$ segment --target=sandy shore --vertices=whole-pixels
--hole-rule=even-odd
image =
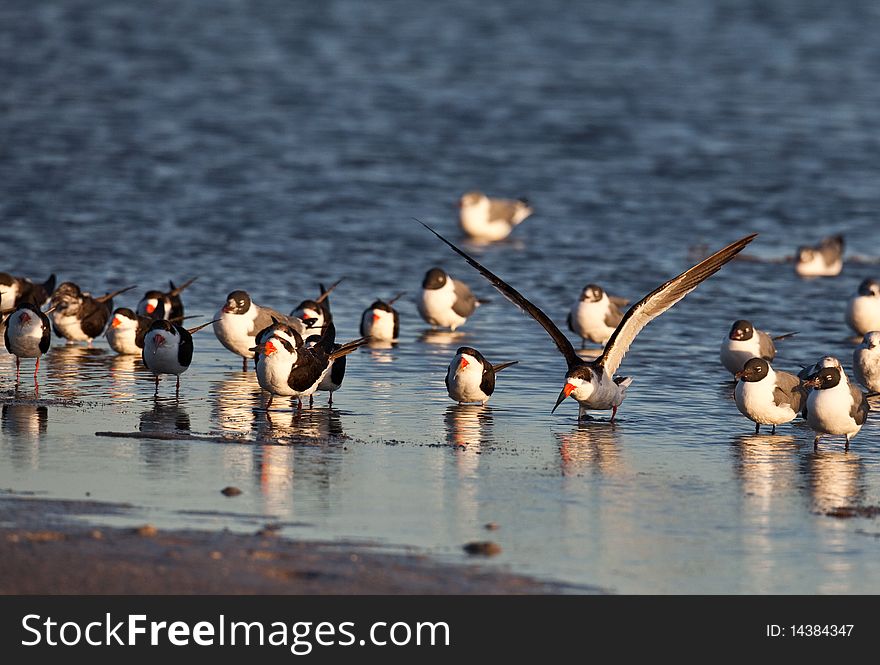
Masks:
[[[51,500],[10,494],[0,497],[0,591],[4,594],[475,594],[527,594],[572,591],[554,584],[471,565],[443,564],[423,555],[390,553],[360,544],[294,541],[277,536],[271,526],[252,534],[200,531],[163,531],[147,525],[139,528],[113,528],[89,526],[70,516],[125,514],[128,506],[95,502]]]

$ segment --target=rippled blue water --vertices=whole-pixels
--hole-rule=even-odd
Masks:
[[[505,550],[490,565],[623,592],[879,592],[877,521],[826,517],[834,506],[880,504],[880,426],[873,416],[846,455],[838,442],[813,451],[809,430],[787,425],[777,437],[756,436],[734,407],[717,349],[732,320],[747,316],[763,329],[801,334],[782,345],[777,365],[787,370],[832,353],[849,365],[852,347],[842,318],[846,300],[864,276],[876,274],[880,127],[880,8],[872,2],[610,2],[380,3],[201,1],[182,3],[5,2],[0,9],[0,269],[40,278],[52,271],[98,293],[135,282],[142,290],[199,274],[186,296],[188,311],[210,316],[233,288],[246,288],[259,301],[284,310],[317,293],[317,282],[347,277],[331,297],[340,338],[354,338],[363,307],[405,288],[400,346],[356,353],[332,411],[322,395],[300,421],[281,411],[269,425],[257,411],[256,380],[204,330],[177,404],[169,381],[155,403],[151,378],[132,360],[114,357],[102,340],[91,350],[57,344],[43,362],[40,397],[80,399],[86,408],[3,403],[0,487],[133,503],[143,518],[161,525],[248,528],[269,518],[284,521],[291,536],[361,539],[421,548],[456,561],[463,542],[491,537]],[[537,211],[507,242],[471,250],[561,322],[581,287],[592,280],[634,299],[691,264],[693,246],[718,247],[750,231],[762,234],[747,252],[764,261],[734,263],[641,333],[621,369],[636,378],[617,422],[576,425],[573,401],[549,415],[565,368],[548,337],[410,218],[416,216],[457,237],[454,202],[473,187],[497,195],[529,197]],[[491,299],[454,338],[428,337],[412,302],[425,269],[438,263]],[[461,343],[476,346],[493,361],[517,359],[486,408],[456,407],[444,394],[444,368]],[[782,260],[795,246],[845,232],[851,257],[839,278],[803,281]],[[235,435],[259,445],[97,438],[95,431],[173,431]],[[13,390],[13,361],[0,354],[0,391]],[[217,494],[230,483],[245,490],[236,500]],[[311,437],[313,444],[277,445],[294,435]]]

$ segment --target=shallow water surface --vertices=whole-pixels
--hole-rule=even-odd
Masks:
[[[880,505],[880,425],[873,415],[847,454],[838,440],[813,450],[811,432],[797,424],[757,435],[731,402],[732,383],[718,361],[718,346],[733,320],[746,317],[773,333],[800,332],[781,344],[776,366],[792,371],[829,353],[850,364],[852,345],[843,318],[845,302],[864,276],[877,273],[877,142],[880,135],[880,14],[875,3],[590,3],[479,3],[338,2],[115,3],[99,9],[86,2],[6,3],[0,10],[0,133],[1,270],[41,278],[53,271],[96,293],[138,283],[135,293],[200,275],[184,295],[188,313],[211,317],[231,290],[245,287],[257,301],[286,311],[344,275],[331,300],[340,340],[356,338],[360,312],[374,299],[404,291],[400,344],[356,351],[331,409],[324,394],[299,416],[281,400],[267,421],[254,376],[206,330],[195,335],[196,355],[175,400],[173,381],[165,378],[155,400],[153,380],[136,359],[114,356],[102,339],[89,348],[55,344],[40,366],[40,401],[33,400],[32,363],[25,363],[16,400],[13,358],[0,354],[0,488],[132,503],[138,520],[165,526],[247,529],[278,520],[291,537],[376,540],[460,561],[462,543],[491,538],[504,548],[488,565],[621,592],[880,593],[880,529],[875,520],[826,516],[839,505]],[[577,423],[572,400],[550,415],[565,369],[548,336],[410,218],[415,215],[457,239],[454,202],[463,191],[477,187],[498,195],[528,195],[537,211],[506,242],[470,249],[561,323],[584,283],[597,282],[615,294],[635,299],[693,263],[693,247],[716,248],[754,230],[762,234],[746,251],[758,261],[736,261],[643,331],[620,369],[636,378],[616,422]],[[455,334],[427,332],[412,303],[425,270],[440,264],[490,300]],[[521,361],[500,375],[496,393],[486,407],[453,405],[442,379],[457,346],[474,345],[493,362]],[[851,257],[838,279],[800,280],[783,260],[799,244],[845,232]],[[97,437],[96,432],[142,433],[146,438]],[[218,492],[229,484],[244,490],[233,499]],[[166,439],[172,432],[206,439]]]

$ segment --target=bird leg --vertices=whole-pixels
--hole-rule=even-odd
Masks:
[[[333,396],[333,391],[330,391],[329,397],[329,401],[328,406],[331,407],[332,407],[333,403],[332,394]]]
[[[820,437],[821,436],[817,435],[816,436],[814,439],[814,451],[817,450],[818,450],[819,440],[820,442]]]
[[[37,379],[37,375],[39,368],[40,363],[40,359],[39,356],[36,360],[36,362],[34,374],[34,380],[35,386],[38,382]]]
[[[759,434],[760,430],[760,423],[755,422],[755,434]]]
[[[179,400],[180,381],[180,377],[178,374],[176,382],[176,393],[175,395],[177,400]]]
[[[615,419],[618,408],[618,406],[613,406],[612,412],[612,416],[610,420],[611,423],[615,422]]]
[[[850,443],[850,436],[846,434],[845,451],[849,451]]]
[[[159,376],[157,373],[155,376],[155,391],[154,396],[158,396],[159,386]]]
[[[274,395],[270,392],[267,401],[266,399],[265,410],[267,411],[267,415],[268,415],[268,411],[271,406],[273,399]]]
[[[248,368],[248,359],[245,357],[243,357],[243,363],[242,370],[243,372],[247,372]]]
[[[775,435],[776,433],[776,427],[775,423],[772,427],[771,434]]]
[[[310,409],[313,408],[313,395],[309,395],[309,407]]]

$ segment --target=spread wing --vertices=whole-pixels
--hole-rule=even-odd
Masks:
[[[789,405],[796,413],[801,411],[801,408],[805,401],[806,395],[806,391],[802,386],[799,378],[787,372],[776,371],[776,382],[777,386],[774,390],[774,401],[777,406]]]
[[[776,354],[776,350],[773,341],[769,335],[763,331],[757,330],[759,343],[759,351],[760,357],[766,360],[773,360]]]
[[[850,390],[853,404],[850,413],[851,417],[855,420],[856,424],[861,425],[865,424],[870,407],[867,399],[867,395],[860,390],[857,386],[850,384]]]
[[[455,299],[452,308],[455,313],[463,317],[468,317],[475,311],[477,304],[477,299],[466,284],[457,280],[452,279],[454,289]]]
[[[616,328],[619,325],[623,318],[624,314],[615,302],[611,299],[604,321],[605,325],[612,328]]]
[[[565,358],[569,367],[583,364],[569,340],[543,311],[533,304],[516,290],[463,251],[454,245],[426,224],[419,222],[455,252],[461,256],[497,289],[505,297],[540,324],[549,334],[559,350]]]
[[[666,282],[646,296],[629,309],[607,343],[601,356],[595,361],[596,365],[603,367],[610,376],[615,373],[636,336],[649,322],[670,308],[707,278],[714,274],[758,235],[751,234],[727,246],[678,276]]]

